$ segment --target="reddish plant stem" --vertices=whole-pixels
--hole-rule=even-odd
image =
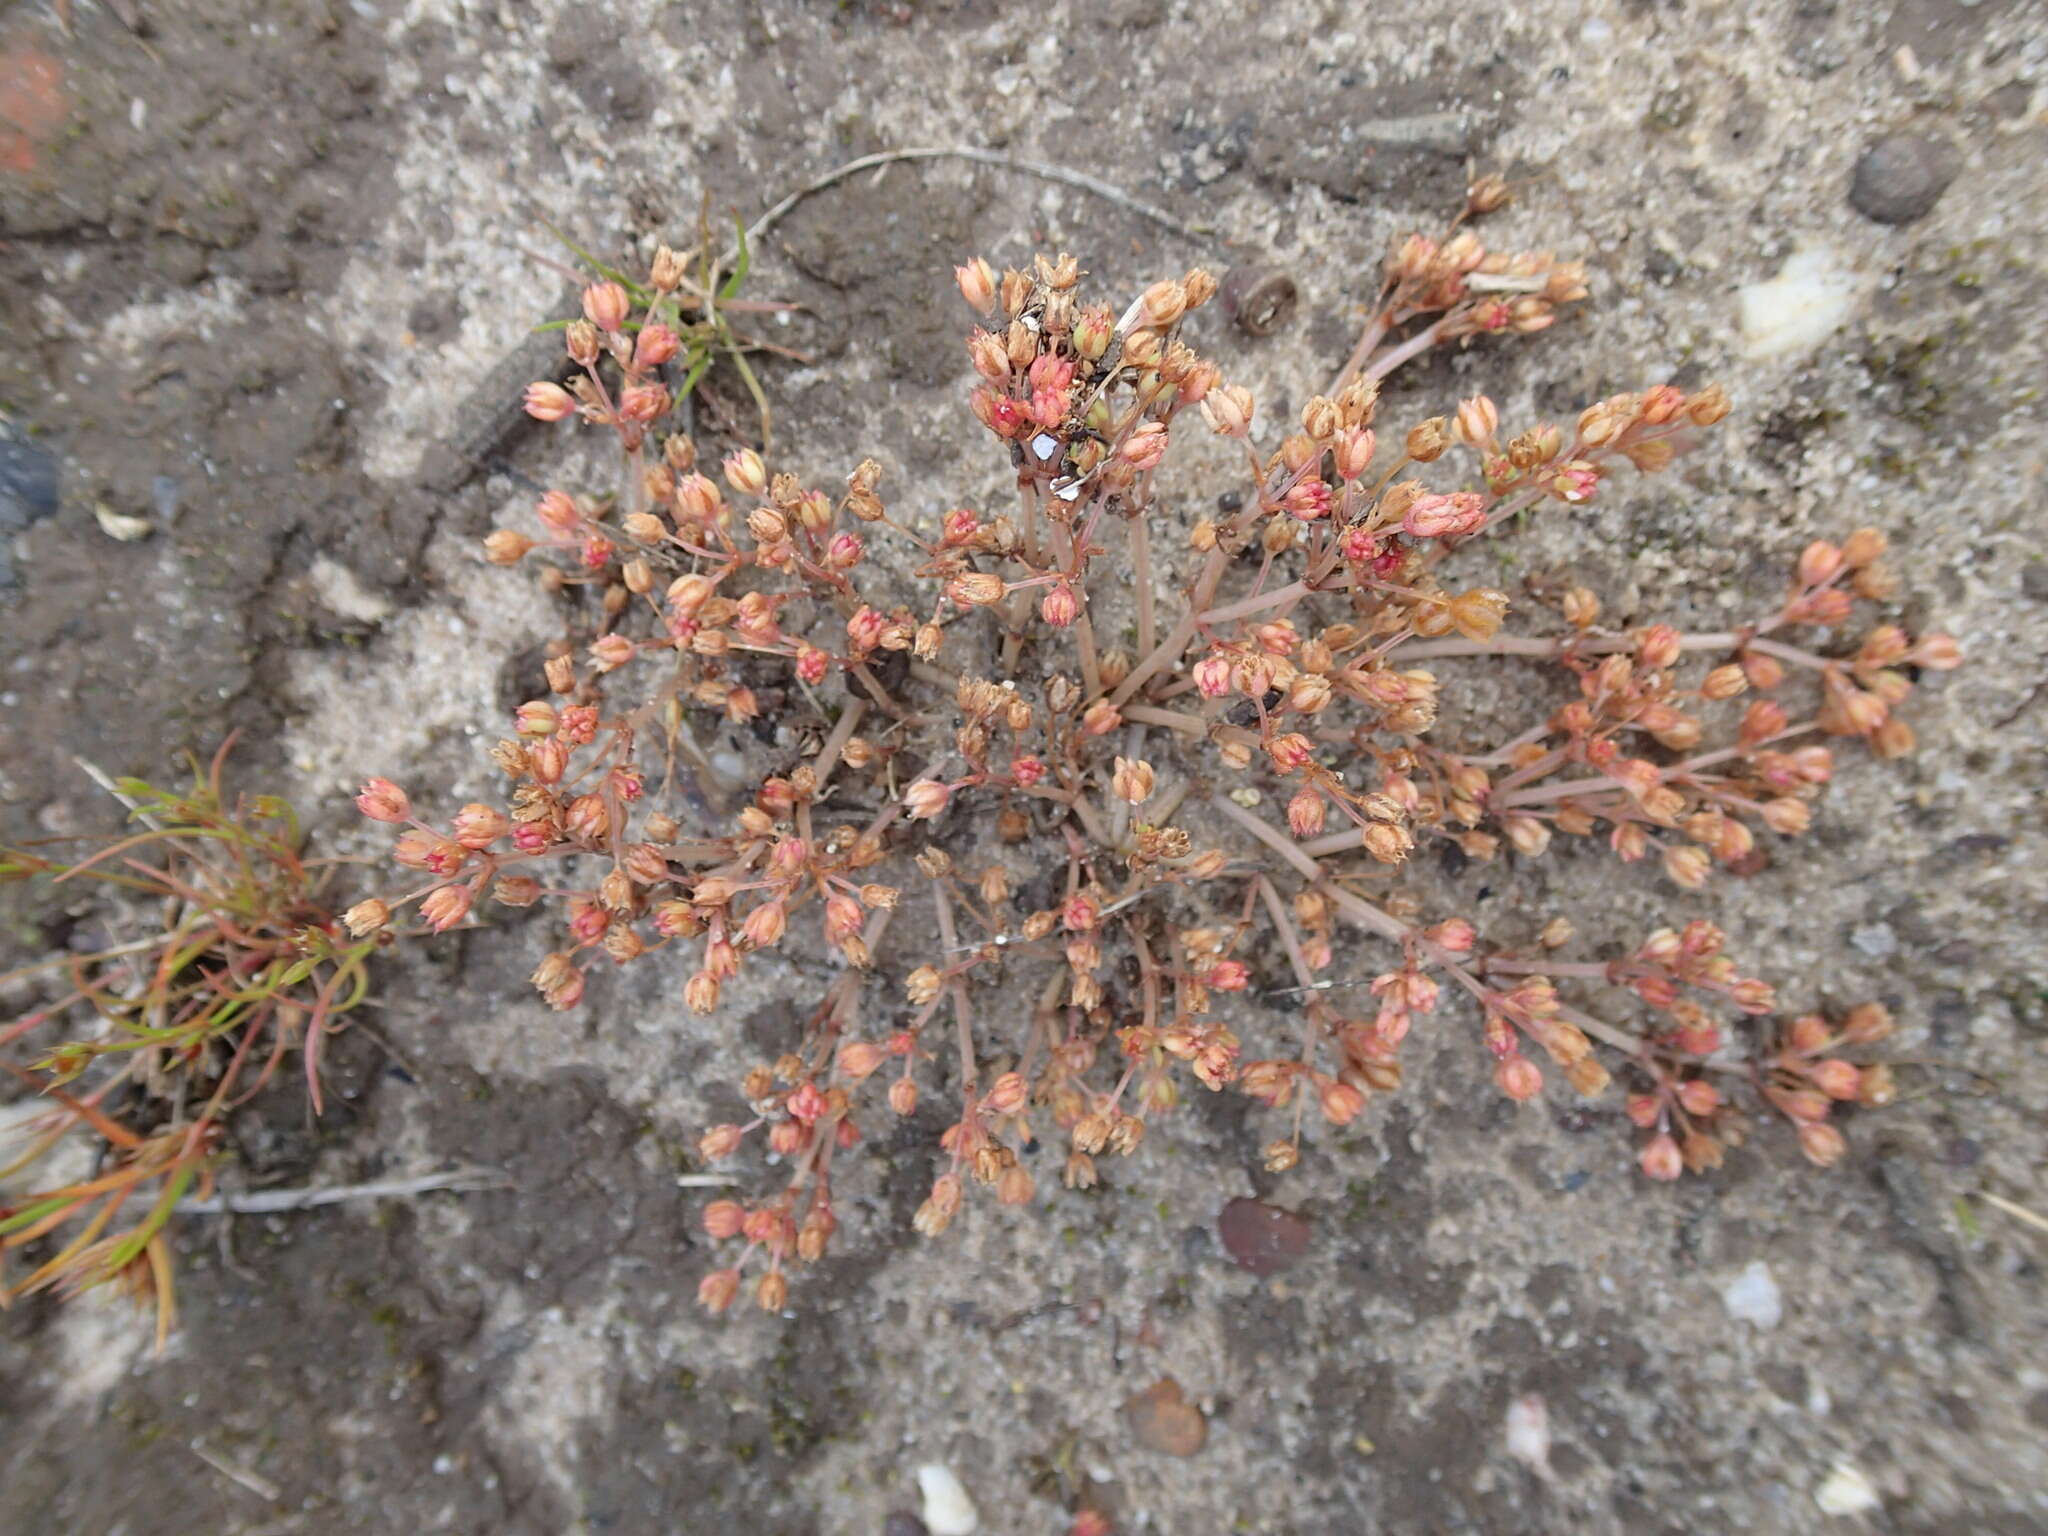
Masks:
[[[957,1033],[957,1048],[960,1055],[964,1098],[971,1104],[977,1095],[978,1072],[972,1036],[971,1015],[965,981],[954,975],[947,983],[954,1005]],[[959,948],[950,902],[942,881],[934,879],[932,885],[939,928],[944,949],[949,953]]]
[[[1276,889],[1263,873],[1256,878],[1256,889],[1284,945],[1298,984],[1306,991],[1314,991],[1317,985],[1313,971],[1307,961],[1289,914]]]
[[[1132,562],[1132,575],[1137,601],[1137,644],[1140,654],[1149,654],[1156,648],[1154,601],[1147,517],[1142,514],[1128,519],[1127,526]]]

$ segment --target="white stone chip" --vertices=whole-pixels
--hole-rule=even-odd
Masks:
[[[922,1496],[921,1517],[931,1536],[972,1536],[979,1524],[977,1511],[957,1476],[944,1464],[927,1463],[916,1471]]]
[[[1740,289],[1741,332],[1746,356],[1757,360],[1811,351],[1848,320],[1857,301],[1860,283],[1857,277],[1828,248],[1815,246],[1797,252],[1787,260],[1778,277]]]
[[[1766,1264],[1759,1259],[1749,1264],[1722,1292],[1723,1306],[1732,1320],[1750,1322],[1762,1329],[1775,1328],[1783,1319],[1782,1295]]]
[[[1865,1474],[1851,1463],[1843,1461],[1836,1463],[1828,1477],[1815,1492],[1815,1502],[1826,1515],[1835,1516],[1867,1513],[1881,1507],[1882,1499]]]
[[[1549,1461],[1551,1437],[1545,1400],[1538,1394],[1529,1394],[1511,1401],[1507,1412],[1505,1428],[1506,1448],[1509,1455],[1546,1480],[1555,1477]]]

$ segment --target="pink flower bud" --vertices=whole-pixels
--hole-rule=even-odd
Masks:
[[[511,823],[503,813],[488,805],[473,803],[464,806],[452,820],[451,829],[455,840],[467,848],[479,851],[488,847],[491,843],[509,832]]]
[[[1491,398],[1481,395],[1462,401],[1456,413],[1455,425],[1458,438],[1468,444],[1484,444],[1492,439],[1498,428],[1498,411]]]
[[[1485,524],[1486,516],[1483,499],[1475,493],[1458,493],[1450,495],[1424,495],[1410,505],[1403,519],[1403,530],[1413,538],[1440,538],[1465,535],[1475,532]]]
[[[1688,1114],[1702,1118],[1714,1114],[1721,1102],[1721,1096],[1713,1084],[1703,1079],[1693,1079],[1683,1084],[1678,1090],[1678,1100]]]
[[[1334,459],[1335,467],[1340,478],[1347,481],[1356,481],[1364,475],[1374,456],[1376,441],[1374,431],[1365,427],[1354,427],[1346,430],[1339,439]]]
[[[1561,467],[1556,473],[1551,483],[1551,490],[1559,499],[1569,504],[1577,504],[1589,500],[1597,489],[1600,476],[1598,467],[1590,462],[1574,460]]]
[[[1307,737],[1298,733],[1282,733],[1275,736],[1264,745],[1276,770],[1284,774],[1297,771],[1312,759],[1312,744]]]
[[[918,779],[905,789],[902,798],[908,816],[914,820],[926,820],[935,818],[945,810],[951,793],[950,786],[932,779]]]
[[[1224,386],[1210,391],[1202,401],[1199,408],[1204,419],[1216,434],[1240,438],[1247,435],[1254,412],[1254,402],[1250,391],[1240,386]]]
[[[442,932],[460,923],[470,912],[474,894],[467,885],[444,885],[430,892],[421,902],[420,912],[436,932]]]
[[[667,362],[675,356],[680,346],[678,335],[666,325],[654,324],[644,327],[639,334],[634,349],[634,369],[643,371],[657,367]]]
[[[1321,795],[1314,788],[1303,787],[1291,799],[1286,810],[1290,830],[1297,839],[1304,839],[1318,835],[1325,825],[1327,806]]]
[[[789,1113],[800,1122],[810,1124],[822,1117],[828,1107],[826,1098],[813,1081],[806,1080],[790,1093],[786,1102]]]
[[[671,402],[667,389],[660,384],[641,384],[625,389],[620,397],[619,414],[624,420],[644,424],[654,421],[667,411]]]
[[[1119,451],[1120,457],[1140,471],[1153,469],[1161,462],[1168,445],[1168,430],[1162,422],[1146,422],[1128,437]]]
[[[952,578],[946,585],[947,596],[961,607],[988,606],[1000,601],[1006,594],[1007,586],[1001,577],[992,573],[967,572]]]
[[[590,646],[590,653],[600,672],[613,670],[632,659],[636,648],[633,641],[624,635],[613,633],[603,636]]]
[[[367,817],[381,822],[398,823],[407,820],[411,813],[409,799],[405,792],[392,781],[382,778],[373,778],[366,781],[355,801],[359,811]]]
[[[714,1126],[704,1132],[699,1141],[699,1152],[707,1161],[723,1161],[735,1155],[742,1145],[744,1133],[741,1127],[735,1124],[726,1123]]]
[[[1800,583],[1806,586],[1816,586],[1831,580],[1840,573],[1844,565],[1841,550],[1826,541],[1814,540],[1803,550],[1797,564],[1797,576]]]
[[[1656,1181],[1673,1181],[1679,1177],[1683,1169],[1682,1155],[1675,1139],[1669,1133],[1654,1136],[1639,1154],[1639,1164],[1644,1174]]]
[[[1063,628],[1072,625],[1079,616],[1080,606],[1078,598],[1070,586],[1063,581],[1052,586],[1041,600],[1040,607],[1041,618],[1050,625]]]
[[[1813,1063],[1809,1075],[1814,1085],[1830,1098],[1840,1101],[1854,1100],[1858,1095],[1862,1072],[1853,1063],[1837,1058],[1828,1058]]]
[[[1963,664],[1964,656],[1961,647],[1952,637],[1937,633],[1924,636],[1911,652],[1912,658],[1918,665],[1934,670],[1951,670]]]
[[[1251,977],[1250,969],[1243,961],[1231,958],[1216,960],[1200,977],[1203,984],[1213,990],[1230,992],[1241,991],[1248,987]]]
[[[1114,730],[1123,723],[1121,711],[1105,699],[1096,699],[1083,714],[1081,723],[1084,735],[1099,736]]]
[[[1026,1081],[1020,1073],[1012,1071],[1004,1074],[993,1084],[983,1102],[993,1113],[1006,1114],[1013,1113],[1022,1108],[1027,1097],[1028,1089]]]
[[[697,1296],[698,1302],[714,1315],[721,1313],[729,1308],[737,1295],[741,1278],[738,1270],[729,1268],[710,1272],[700,1280]]]
[[[1539,1068],[1527,1057],[1517,1051],[1500,1059],[1496,1064],[1495,1075],[1496,1084],[1506,1096],[1518,1102],[1526,1102],[1538,1095],[1542,1088],[1542,1076]]]
[[[548,381],[536,381],[527,386],[524,396],[524,408],[528,415],[539,420],[552,422],[561,420],[575,413],[577,406],[574,396],[559,385]]]
[[[745,1208],[733,1200],[717,1200],[705,1206],[701,1219],[705,1231],[712,1239],[723,1241],[739,1235],[746,1218]]]
[[[980,314],[987,316],[993,312],[997,296],[996,278],[993,270],[985,259],[977,257],[955,268],[955,277],[961,293],[966,302]]]
[[[619,331],[625,323],[630,311],[630,302],[626,291],[617,283],[606,281],[591,284],[582,291],[581,300],[584,316],[593,325],[607,334]]]
[[[1317,521],[1329,517],[1333,504],[1333,491],[1323,479],[1311,477],[1293,486],[1282,499],[1282,505],[1290,516],[1301,522]]]
[[[1319,1102],[1322,1113],[1333,1125],[1347,1125],[1362,1112],[1366,1104],[1365,1095],[1357,1087],[1335,1080],[1329,1080],[1319,1086]]]
[[[1427,936],[1444,949],[1455,954],[1469,953],[1476,944],[1476,930],[1471,923],[1462,919],[1450,919],[1427,931]]]
[[[841,1046],[837,1058],[838,1068],[842,1075],[855,1080],[863,1080],[879,1068],[886,1056],[881,1047],[869,1041],[854,1041]]]
[[[728,485],[742,494],[760,495],[766,488],[766,469],[760,455],[751,449],[741,449],[727,456],[723,461],[722,470]]]
[[[786,906],[780,901],[769,901],[758,906],[750,913],[740,929],[740,940],[752,949],[770,948],[778,944],[786,930]]]
[[[1802,1153],[1817,1166],[1830,1167],[1843,1156],[1847,1149],[1846,1139],[1836,1127],[1822,1122],[1811,1122],[1800,1125],[1797,1134]]]

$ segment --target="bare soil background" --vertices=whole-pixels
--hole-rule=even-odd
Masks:
[[[1906,1104],[1857,1123],[1841,1167],[1807,1170],[1773,1132],[1714,1177],[1649,1189],[1628,1165],[1617,1103],[1513,1108],[1490,1091],[1472,1020],[1447,1011],[1401,1093],[1278,1181],[1257,1170],[1266,1126],[1234,1096],[1201,1100],[1091,1194],[1052,1193],[1027,1217],[976,1208],[938,1244],[907,1225],[931,1175],[932,1114],[867,1144],[834,1261],[795,1293],[791,1318],[702,1319],[690,1131],[729,1113],[735,1068],[773,1048],[827,971],[815,954],[748,971],[716,1029],[684,1014],[679,977],[636,966],[562,1019],[524,988],[545,932],[513,919],[390,965],[376,1032],[349,1036],[321,1122],[283,1092],[245,1121],[231,1178],[249,1187],[347,1181],[472,1161],[504,1169],[517,1189],[346,1209],[185,1227],[181,1330],[161,1360],[123,1307],[34,1303],[0,1316],[0,1531],[873,1532],[914,1497],[918,1463],[949,1463],[995,1533],[1062,1531],[1080,1481],[1133,1532],[2048,1530],[2048,1336],[2040,1236],[1970,1197],[1983,1189],[2041,1208],[2048,927],[2040,818],[2048,638],[2042,497],[2044,13],[2028,3],[1411,5],[1384,17],[1317,0],[1235,8],[1152,0],[1057,4],[78,3],[0,8],[0,824],[24,837],[111,824],[71,757],[152,775],[239,727],[242,781],[290,791],[331,846],[369,850],[346,799],[363,772],[387,772],[450,809],[490,783],[482,753],[558,618],[474,554],[475,537],[531,500],[512,474],[450,472],[474,391],[561,291],[543,219],[612,255],[693,233],[702,198],[746,216],[855,155],[910,144],[979,144],[1093,173],[1215,235],[1188,241],[1084,192],[966,163],[900,166],[819,193],[774,230],[749,289],[806,306],[778,337],[816,361],[770,368],[782,463],[827,486],[872,452],[906,510],[1000,504],[1009,471],[968,415],[954,261],[1073,249],[1108,296],[1195,263],[1277,262],[1303,290],[1293,325],[1251,342],[1209,317],[1195,337],[1284,421],[1347,352],[1389,237],[1454,211],[1472,159],[1524,183],[1487,238],[1584,254],[1596,281],[1584,311],[1533,341],[1431,359],[1392,381],[1382,419],[1402,427],[1484,387],[1519,424],[1662,378],[1727,384],[1738,410],[1701,455],[1472,555],[1500,586],[1571,571],[1623,618],[1723,625],[1761,609],[1803,542],[1874,523],[1899,546],[1904,620],[1958,634],[1973,662],[1914,695],[1920,754],[1889,767],[1850,756],[1809,837],[1692,899],[1594,853],[1418,873],[1430,901],[1513,943],[1562,911],[1593,939],[1705,914],[1795,1007],[1884,998],[1915,1068]],[[1859,292],[1852,318],[1815,346],[1767,359],[1744,352],[1736,291],[1818,248]],[[1265,1281],[1232,1267],[1213,1234],[1222,1200],[1257,1192],[1313,1219],[1309,1259]],[[1185,1462],[1136,1446],[1118,1407],[1167,1373],[1210,1415],[1208,1444]],[[94,923],[6,892],[0,966]],[[1541,1393],[1558,1441],[1546,1483],[1505,1455],[1507,1402]],[[558,434],[523,440],[504,469],[567,485],[595,460]],[[1175,517],[1190,524],[1233,486],[1222,454],[1191,447]],[[1722,1290],[1760,1260],[1784,1299],[1776,1327],[1731,1319]],[[1932,168],[1851,196],[1860,158],[1897,134]],[[1464,696],[1475,735],[1524,699],[1533,675],[1499,674]],[[1815,1493],[1848,1465],[1879,1506],[1833,1523]],[[729,382],[699,410],[707,451],[751,419]],[[271,1500],[204,1465],[193,1441],[275,1486]],[[768,763],[793,745],[774,731],[723,745]],[[151,524],[139,540],[110,538],[100,512]]]

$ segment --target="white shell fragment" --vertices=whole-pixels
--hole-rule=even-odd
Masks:
[[[1745,354],[1755,360],[1811,351],[1848,320],[1858,298],[1858,278],[1827,249],[1815,246],[1798,251],[1787,260],[1778,277],[1740,289],[1741,330]]]
[[[972,1536],[979,1524],[977,1511],[956,1475],[943,1464],[929,1463],[919,1467],[917,1473],[922,1499],[921,1517],[931,1536]]]
[[[1722,1290],[1723,1306],[1732,1320],[1750,1322],[1762,1329],[1775,1328],[1783,1319],[1782,1295],[1766,1264],[1759,1260],[1752,1262]]]
[[[133,542],[148,537],[154,530],[154,524],[145,518],[117,513],[102,502],[94,505],[94,516],[102,531],[109,537],[122,542]]]
[[[1815,1492],[1816,1505],[1827,1515],[1838,1516],[1867,1513],[1881,1507],[1882,1499],[1867,1477],[1854,1465],[1844,1461],[1836,1463],[1828,1477]]]
[[[1555,1476],[1549,1462],[1551,1437],[1545,1400],[1538,1394],[1528,1394],[1510,1402],[1506,1417],[1506,1447],[1507,1453],[1546,1481]]]
[[[1042,462],[1050,460],[1059,448],[1059,440],[1049,433],[1041,432],[1031,439],[1030,447],[1035,457]]]

